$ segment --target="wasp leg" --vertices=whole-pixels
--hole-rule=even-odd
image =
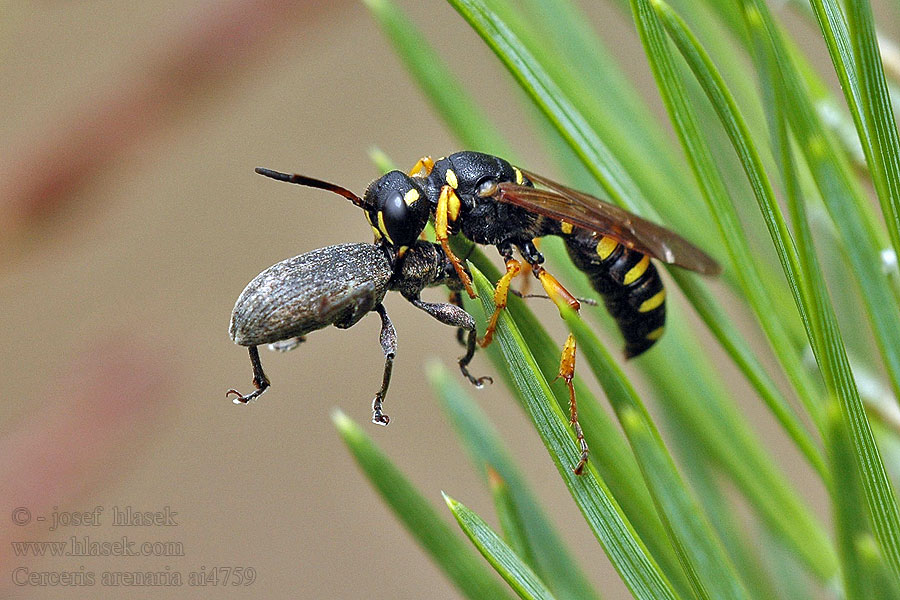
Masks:
[[[462,302],[462,296],[458,290],[450,291],[449,298],[449,303],[464,310]],[[467,330],[462,327],[457,328],[456,337],[459,344],[465,347],[466,343],[466,336]]]
[[[522,299],[534,298],[538,299],[551,300],[550,296],[543,294],[533,294],[529,293],[527,294],[522,291],[510,288],[509,293]],[[595,299],[591,298],[576,297],[576,300],[581,304],[586,304],[590,306],[599,306],[599,302]],[[523,276],[524,276],[527,268],[528,272],[532,271],[527,263],[523,267]]]
[[[421,172],[424,177],[429,176],[434,166],[434,161],[431,156],[424,156],[417,161],[417,162],[409,172],[409,176],[414,176]]]
[[[575,391],[573,383],[576,348],[574,336],[570,333],[567,338],[561,357],[559,372],[555,380],[561,378],[566,382],[569,393],[570,425],[573,427],[580,450],[580,459],[573,470],[576,475],[581,475],[588,460],[589,450],[578,419]]]
[[[506,272],[496,284],[493,298],[495,306],[494,310],[490,318],[484,337],[479,341],[479,345],[483,348],[487,346],[491,343],[498,320],[500,314],[506,306],[509,289],[511,281],[521,271],[521,263],[510,255],[512,252],[510,248],[507,252],[503,252],[506,264]]]
[[[567,306],[576,311],[580,311],[580,304],[577,298],[575,297],[558,282],[555,277],[539,265],[532,265],[534,275],[539,280],[548,296],[558,307]]]
[[[487,376],[475,378],[469,371],[468,366],[475,354],[477,337],[475,320],[471,315],[461,308],[452,304],[442,303],[431,303],[423,301],[419,297],[407,298],[414,306],[426,312],[434,318],[445,324],[467,330],[466,352],[464,356],[459,359],[459,366],[462,373],[470,383],[479,388],[483,387],[485,383],[493,383],[492,378]]]
[[[574,386],[572,382],[574,375],[576,347],[573,335],[570,333],[563,348],[557,379],[562,378],[568,387],[570,398],[570,423],[575,432],[581,453],[580,460],[573,470],[576,475],[581,475],[588,460],[588,448],[577,415],[577,407]],[[535,277],[539,280],[550,299],[560,308],[567,306],[576,311],[580,310],[580,302],[567,290],[548,272],[538,264],[532,264]]]
[[[226,397],[232,394],[236,395],[233,401],[236,404],[246,404],[258,397],[271,385],[262,368],[257,346],[249,346],[249,353],[253,370],[253,383],[256,389],[255,391],[245,396],[235,389],[231,389],[226,392]]]
[[[441,246],[445,254],[453,266],[463,286],[470,297],[474,299],[476,295],[469,276],[466,272],[459,259],[452,251],[448,243],[449,229],[448,221],[455,221],[459,213],[461,203],[454,189],[448,185],[444,185],[441,190],[435,213],[435,239]]]
[[[382,405],[387,393],[391,377],[393,363],[397,349],[397,338],[395,329],[387,314],[386,310],[382,304],[378,304],[375,309],[381,317],[382,325],[380,335],[380,341],[385,357],[385,363],[382,386],[373,401],[372,408],[373,412],[372,423],[384,426],[389,425],[390,417],[382,412]]]
[[[537,248],[540,239],[534,239],[520,246],[519,249],[526,261],[523,267],[522,273],[523,277],[521,287],[521,295],[517,294],[521,297],[525,297],[529,296],[531,279],[527,276],[532,273],[532,264],[543,264],[544,258]]]

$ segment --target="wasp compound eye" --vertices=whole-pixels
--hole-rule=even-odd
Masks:
[[[386,174],[371,184],[365,195],[366,200],[374,209],[374,225],[382,235],[392,246],[411,246],[422,232],[427,221],[430,211],[428,200],[418,184],[407,175],[398,171],[393,171]]]
[[[381,208],[383,215],[383,220],[388,236],[396,245],[410,246],[416,239],[421,231],[417,227],[415,215],[405,201],[400,192],[394,191],[384,198],[384,203]]]

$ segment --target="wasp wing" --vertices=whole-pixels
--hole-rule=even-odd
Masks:
[[[507,183],[499,184],[495,200],[516,205],[536,213],[608,236],[629,248],[648,255],[663,262],[672,264],[707,275],[717,275],[721,270],[719,264],[704,252],[674,232],[595,197],[578,191],[528,171],[522,171],[530,180],[547,188],[543,189]]]

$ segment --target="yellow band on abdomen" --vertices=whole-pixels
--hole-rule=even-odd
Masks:
[[[616,240],[605,236],[603,236],[598,243],[596,247],[596,252],[600,257],[601,259],[605,260],[609,257],[619,244]]]
[[[625,274],[623,282],[624,285],[628,285],[634,282],[642,276],[646,271],[649,265],[649,255],[644,255],[640,261]]]
[[[664,303],[666,294],[664,288],[648,299],[641,303],[638,309],[638,312],[650,312]]]

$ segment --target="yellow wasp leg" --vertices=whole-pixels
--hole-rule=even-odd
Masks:
[[[555,279],[552,275],[539,265],[533,265],[533,271],[535,275],[539,280],[550,299],[559,307],[566,305],[576,311],[580,310],[580,304],[578,300]]]
[[[574,386],[572,381],[574,376],[576,348],[574,336],[570,332],[562,351],[559,372],[556,379],[562,378],[568,387],[570,399],[570,423],[575,432],[581,453],[579,462],[573,470],[576,475],[581,475],[587,463],[589,451],[577,415],[577,406]],[[580,310],[580,302],[567,290],[548,272],[539,265],[534,265],[534,273],[538,278],[547,294],[559,308],[563,306],[568,306],[576,311]]]
[[[414,176],[421,172],[426,177],[430,174],[434,166],[434,160],[429,156],[424,156],[417,161],[417,162],[409,172],[409,176]]]
[[[580,450],[580,459],[573,470],[576,475],[581,475],[588,460],[589,450],[578,419],[575,391],[573,381],[575,364],[576,346],[574,336],[570,333],[563,348],[558,375],[556,379],[562,378],[565,382],[569,391],[570,424],[574,429]]]
[[[479,345],[483,348],[488,346],[491,342],[496,328],[498,319],[500,314],[507,304],[507,297],[511,281],[521,270],[521,264],[518,260],[512,259],[506,260],[506,272],[500,279],[495,286],[494,297],[495,308],[491,317],[483,338],[479,341]]]
[[[451,250],[448,240],[448,216],[452,213],[453,217],[457,216],[459,212],[460,201],[452,187],[446,185],[442,187],[436,209],[434,221],[435,239],[441,246],[450,261],[470,298],[476,298],[476,294],[472,286],[471,280],[465,271],[460,261]]]

